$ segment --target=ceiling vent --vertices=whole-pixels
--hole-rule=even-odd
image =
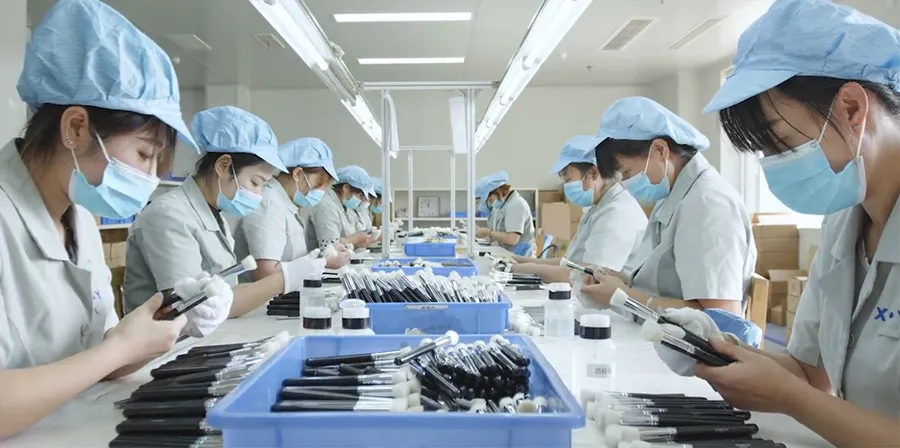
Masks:
[[[183,49],[190,51],[208,51],[212,49],[207,43],[197,36],[193,34],[166,34],[165,37]]]
[[[668,46],[666,50],[675,51],[679,50],[693,41],[707,31],[725,20],[726,17],[718,17],[714,18],[708,18],[693,28],[681,37]]]
[[[280,38],[273,34],[269,33],[265,34],[255,34],[254,38],[264,46],[268,50],[283,49],[287,48],[285,44]]]
[[[629,45],[638,37],[648,29],[650,25],[659,19],[655,17],[636,17],[628,20],[618,27],[604,43],[600,47],[599,51],[619,51],[623,50]]]

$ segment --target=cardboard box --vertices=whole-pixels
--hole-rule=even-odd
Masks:
[[[788,279],[788,294],[797,296],[801,296],[806,286],[808,278],[807,276],[796,276]]]
[[[788,312],[796,312],[797,308],[798,308],[801,297],[800,295],[794,295],[789,293],[786,298],[786,307]]]
[[[770,307],[767,316],[767,321],[773,324],[781,326],[785,326],[786,322],[787,316],[784,306],[778,305],[780,306]]]
[[[564,196],[561,190],[557,189],[558,190],[538,190],[538,203],[541,204],[557,202],[564,202]]]
[[[816,254],[818,249],[818,245],[811,245],[809,249],[808,256],[808,262],[811,266],[811,264]]]
[[[579,223],[583,215],[583,208],[570,204],[569,205],[569,210],[570,222],[575,223]]]
[[[553,203],[542,203],[540,206],[540,215],[541,231],[554,237],[554,239],[569,240],[572,238],[569,212],[570,206],[562,202],[557,202]]]
[[[102,244],[102,245],[104,256],[104,260],[109,260],[111,257],[111,244],[106,243]]]
[[[757,255],[756,272],[768,278],[768,272],[775,270],[796,270],[799,266],[799,250],[792,251],[776,252],[768,252],[758,251]]]
[[[796,224],[754,224],[752,227],[753,234],[756,239],[769,238],[796,238],[799,242],[799,231]]]
[[[786,310],[787,306],[788,284],[789,280],[794,277],[806,275],[806,272],[801,270],[782,270],[777,269],[769,271],[769,308],[780,307]]]
[[[759,238],[755,240],[758,253],[779,253],[790,252],[799,253],[799,238],[794,238],[790,237],[788,238]]]
[[[126,251],[126,242],[120,242],[118,243],[112,243],[110,251],[110,258],[115,259],[120,258],[124,259]]]
[[[575,238],[574,237],[579,227],[579,223],[577,222],[571,222],[570,225],[570,232],[571,238]]]
[[[794,322],[795,317],[795,313],[790,311],[789,310],[786,314],[786,320],[785,325],[786,329],[792,329]]]

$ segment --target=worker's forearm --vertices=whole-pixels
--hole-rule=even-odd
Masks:
[[[265,304],[272,298],[284,292],[284,276],[280,269],[271,275],[253,283],[240,284],[233,288],[234,297],[229,315],[229,318],[235,318],[240,317]]]
[[[491,231],[490,235],[489,235],[492,240],[498,241],[506,245],[515,245],[519,243],[521,235],[511,232],[507,232]]]
[[[675,298],[670,298],[658,296],[654,296],[634,288],[627,288],[626,293],[633,299],[646,306],[650,307],[657,312],[671,308],[690,308],[702,310],[701,304],[694,300],[686,300]]]
[[[140,370],[156,357],[150,357],[141,361],[123,366],[109,374],[104,380],[114,380],[119,379],[132,374]]]
[[[0,440],[8,438],[30,427],[88,388],[105,378],[128,362],[128,355],[132,349],[121,345],[117,340],[106,340],[100,345],[54,363],[32,368],[0,370]]]
[[[264,259],[257,259],[257,269],[251,272],[250,274],[253,281],[258,281],[267,277],[280,271],[280,261]]]
[[[804,387],[793,390],[790,397],[785,397],[785,413],[793,418],[839,448],[886,447],[900,447],[900,419],[885,416],[859,407],[847,401],[816,389],[811,386]]]
[[[548,283],[565,282],[569,282],[570,271],[564,267],[558,266],[552,266],[536,263],[514,264],[511,270],[515,273],[519,273],[539,275],[544,282]]]

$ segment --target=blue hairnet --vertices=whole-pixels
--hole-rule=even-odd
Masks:
[[[724,333],[729,333],[733,334],[741,341],[753,347],[759,347],[763,337],[763,332],[755,323],[737,316],[729,312],[723,310],[710,308],[703,310],[716,324],[719,329]]]
[[[337,173],[340,183],[346,183],[354,187],[363,191],[366,195],[374,197],[375,193],[368,173],[361,167],[354,165],[338,168]]]
[[[597,135],[601,142],[607,138],[626,140],[650,140],[666,135],[679,144],[689,146],[699,151],[707,149],[710,145],[709,140],[688,122],[651,99],[643,97],[626,97],[618,100],[611,105],[603,115]]]
[[[736,54],[733,59],[734,70],[704,110],[705,113],[721,110],[764,92],[795,76],[819,76],[851,80],[863,80],[890,86],[896,92],[900,93],[900,31],[852,8],[823,0],[778,0],[773,3],[769,10],[748,28],[740,37]]]
[[[283,173],[287,171],[279,156],[277,139],[271,127],[259,117],[239,108],[231,106],[224,106],[209,109],[199,112],[193,118],[191,127],[196,140],[200,147],[206,152],[219,153],[225,152],[254,154]]]
[[[570,163],[588,163],[596,165],[596,159],[594,151],[596,147],[602,140],[599,136],[579,135],[569,139],[564,145],[561,151],[558,159],[550,173],[557,174],[567,167]]]
[[[506,171],[500,171],[479,179],[476,183],[476,197],[481,198],[486,200],[489,193],[504,185],[508,184],[509,176]],[[481,184],[481,189],[477,188],[479,184]]]
[[[17,89],[22,100],[34,111],[45,104],[90,106],[154,116],[175,130],[181,139],[193,147],[197,147],[182,117],[178,82],[174,68],[167,54],[152,40],[111,7],[97,0],[60,0],[50,10],[34,31],[26,49],[23,68],[17,84]]]
[[[321,140],[317,138],[299,138],[281,145],[278,149],[279,156],[285,165],[292,168],[299,167],[322,167],[333,179],[338,180],[338,176],[333,163],[333,154],[331,149]]]
[[[374,177],[370,177],[370,181],[371,181],[374,192],[378,195],[383,195],[383,182],[380,178]]]

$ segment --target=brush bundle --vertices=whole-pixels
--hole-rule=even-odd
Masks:
[[[361,272],[345,271],[341,273],[341,279],[348,297],[362,300],[368,303],[432,303],[439,302],[462,303],[494,303],[499,301],[501,289],[487,279],[461,277],[455,272],[446,277],[434,275],[428,268],[413,275],[406,275],[402,271],[382,272]]]

